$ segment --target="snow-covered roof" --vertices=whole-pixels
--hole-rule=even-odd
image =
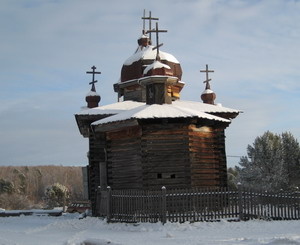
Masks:
[[[230,123],[230,120],[225,118],[209,114],[212,113],[235,113],[237,114],[241,111],[221,106],[223,105],[216,105],[206,104],[201,102],[187,101],[176,100],[171,103],[173,104],[164,104],[160,105],[156,104],[149,105],[143,102],[127,101],[119,102],[112,104],[89,109],[84,109],[75,115],[106,115],[108,116],[92,123],[92,125],[100,125],[128,120],[145,119],[170,118],[198,118]]]
[[[143,102],[129,101],[121,101],[123,102],[119,102],[107,105],[97,107],[93,108],[85,108],[81,111],[78,113],[75,114],[77,115],[98,115],[113,114],[117,114],[122,112],[131,110],[139,107],[145,105],[145,103]],[[172,107],[176,107],[183,108],[188,110],[191,109],[202,112],[209,113],[238,113],[241,111],[234,109],[228,108],[221,105],[213,105],[200,102],[190,101],[177,100],[172,102],[173,103],[168,106]],[[159,109],[159,107],[164,106],[162,105],[157,105]]]
[[[99,94],[97,92],[93,91],[89,91],[86,96],[86,97],[91,96],[99,96]]]
[[[133,102],[135,103],[139,103],[140,105],[132,109],[120,112],[115,115],[97,121],[91,124],[94,125],[100,125],[119,121],[123,121],[133,119],[144,119],[167,118],[191,118],[195,117],[223,122],[230,122],[230,120],[220,117],[209,114],[207,112],[213,113],[224,112],[234,113],[238,113],[240,111],[227,108],[220,106],[210,105],[199,102],[183,101],[175,101],[171,104],[165,104],[161,105],[155,104],[150,105],[144,104],[142,106],[140,102]]]
[[[97,115],[114,114],[121,113],[121,112],[130,110],[145,104],[146,103],[141,102],[129,101],[122,101],[124,102],[119,102],[107,105],[97,107],[93,108],[85,108],[78,113],[75,114],[77,115]]]
[[[146,34],[142,34],[140,37],[140,39],[144,38],[148,38],[150,37]]]
[[[215,105],[203,103],[202,102],[190,101],[177,100],[171,103],[174,105],[178,105],[184,108],[193,108],[193,109],[208,113],[240,113],[241,111],[239,110],[223,107],[221,104]]]
[[[214,93],[211,89],[205,89],[202,94],[209,94]]]
[[[166,104],[160,105],[154,104],[152,105],[144,105],[136,108],[129,111],[123,112],[118,114],[92,123],[93,125],[97,125],[114,122],[127,120],[134,119],[144,119],[167,118],[190,118],[195,117],[212,120],[226,122],[230,122],[230,120],[215,116],[202,112],[197,111],[193,109],[185,109],[170,105],[171,104]]]
[[[144,80],[149,80],[150,77],[153,79],[163,79],[163,80],[167,78],[170,81],[177,81],[179,83],[184,84],[186,83],[178,79],[178,77],[174,76],[158,75],[151,75],[151,76],[147,76],[135,79],[128,80],[123,82],[115,83],[118,85],[124,87],[124,85],[126,86],[128,84],[132,85],[136,83],[140,83],[139,84],[143,83]],[[169,67],[168,65],[167,67]]]
[[[160,62],[156,60],[154,62],[146,67],[143,73],[143,74],[147,74],[149,70],[150,71],[152,69],[163,68],[163,67],[167,69],[171,69],[170,66],[167,65]]]
[[[156,50],[153,50],[154,46],[150,45],[146,47],[141,49],[138,49],[136,53],[135,53],[124,62],[124,65],[130,65],[135,62],[141,59],[144,59],[155,60],[157,52]],[[159,55],[161,59],[162,60],[166,60],[174,63],[178,63],[179,65],[179,61],[172,55],[168,53],[161,51],[159,51]]]

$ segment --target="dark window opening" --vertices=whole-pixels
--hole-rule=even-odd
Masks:
[[[160,173],[158,173],[157,176],[158,179],[161,179],[162,178],[162,174]]]
[[[175,174],[171,174],[170,177],[172,179],[173,179],[177,176]]]

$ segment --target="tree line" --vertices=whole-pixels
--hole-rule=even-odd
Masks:
[[[48,165],[50,166],[0,166],[0,208],[9,209],[43,208],[47,206],[48,199],[46,190],[53,186],[60,185],[67,188],[69,195],[68,201],[79,200],[83,200],[83,192],[82,167],[71,167]]]

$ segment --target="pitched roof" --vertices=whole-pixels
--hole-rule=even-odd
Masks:
[[[196,110],[196,109],[178,106],[171,104],[165,104],[161,105],[155,104],[150,105],[143,105],[127,111],[122,112],[118,114],[96,121],[91,125],[100,125],[119,121],[123,121],[133,119],[144,119],[167,118],[190,118],[195,117],[212,120],[224,122],[230,122],[230,120],[215,116],[211,115],[207,113]]]
[[[222,106],[206,104],[201,102],[185,101],[176,100],[171,104],[166,104],[160,105],[156,104],[150,105],[140,102],[129,101],[125,101],[90,109],[85,109],[75,115],[110,115],[110,116],[94,122],[93,125],[100,125],[115,122],[128,120],[133,119],[144,119],[167,118],[189,118],[196,117],[211,120],[223,122],[230,122],[230,120],[217,116],[208,113],[234,113],[238,114],[240,111],[235,109],[227,108]]]
[[[97,107],[93,108],[90,109],[86,107],[82,109],[79,113],[76,113],[76,115],[99,115],[116,114],[120,113],[124,111],[127,111],[145,104],[146,103],[141,102],[129,101],[122,101],[124,102],[119,102],[107,105]]]

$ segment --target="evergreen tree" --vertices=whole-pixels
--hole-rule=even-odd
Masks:
[[[45,195],[47,203],[48,208],[52,208],[62,206],[64,207],[69,199],[70,197],[70,193],[67,187],[61,184],[57,183],[47,187],[45,191]]]
[[[290,187],[300,187],[300,149],[298,141],[293,137],[291,133],[287,132],[286,132],[282,134],[283,155],[283,158],[285,163],[285,167],[288,174],[288,179],[289,183],[288,183]]]
[[[10,194],[14,192],[15,191],[14,184],[11,182],[7,180],[0,178],[0,194],[6,193]]]
[[[299,164],[300,160],[300,149],[299,144],[292,134],[287,132],[280,135],[278,135],[268,131],[261,136],[256,138],[252,146],[248,144],[247,151],[248,156],[241,157],[239,164],[241,167],[237,168],[239,173],[240,181],[247,186],[257,188],[262,188],[268,190],[289,189],[298,185],[296,176],[299,176],[300,166]]]

